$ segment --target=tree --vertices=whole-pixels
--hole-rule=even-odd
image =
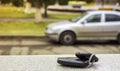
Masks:
[[[19,6],[23,6],[23,0],[11,0],[13,5],[19,7]]]
[[[120,0],[118,0],[117,1],[120,5]]]
[[[44,7],[44,17],[48,17],[47,13],[47,9],[49,5],[51,5],[55,4],[56,0],[29,0],[27,1],[31,2],[32,6],[35,6],[36,7],[36,11],[35,16],[36,23],[39,23],[42,19],[42,17],[41,8]]]
[[[27,2],[31,3],[32,6],[35,6],[35,0],[27,0]]]
[[[59,5],[68,5],[68,1],[70,0],[58,0]]]
[[[102,5],[101,3],[101,5],[104,6],[104,0],[101,0]]]
[[[27,0],[24,0],[24,9],[25,7],[24,12],[27,14],[32,13],[30,11],[31,7],[31,3]]]
[[[43,5],[43,0],[37,0],[33,3],[35,3],[36,10],[35,17],[35,22],[38,23],[42,21],[42,16],[41,9]]]
[[[68,0],[67,0],[27,0],[33,4],[31,5],[36,7],[35,19],[37,24],[38,23],[41,22],[42,19],[41,8],[44,7],[44,17],[48,17],[47,10],[48,6],[51,5],[55,4],[56,2],[57,1],[58,1],[59,4],[62,5],[67,5],[68,4]]]
[[[92,0],[86,0],[87,3],[92,3],[94,1]]]
[[[11,2],[11,0],[0,0],[1,2],[1,4],[7,4]]]
[[[44,0],[43,4],[44,2],[44,17],[48,17],[47,10],[48,6],[50,5],[54,5],[56,2],[56,0]]]
[[[70,0],[44,0],[43,5],[44,3],[44,17],[48,17],[47,10],[47,9],[49,5],[54,5],[57,1],[59,5],[68,5],[68,1]]]

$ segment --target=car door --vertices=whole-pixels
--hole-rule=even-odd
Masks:
[[[103,26],[104,31],[104,35],[105,39],[116,39],[116,38],[118,34],[119,29],[120,31],[120,15],[111,13],[105,13],[104,28]]]
[[[84,18],[84,23],[82,24],[82,28],[79,29],[79,38],[82,39],[101,39],[103,36],[102,32],[103,34],[102,20],[103,14],[99,13],[97,14],[93,14],[89,16],[85,19]]]

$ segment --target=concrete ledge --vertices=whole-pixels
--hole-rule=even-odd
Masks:
[[[93,66],[89,68],[78,68],[66,67],[62,66],[57,63],[57,59],[58,57],[75,56],[73,55],[42,55],[26,56],[0,56],[0,71],[119,71],[120,69],[120,54],[98,54],[99,62],[97,63]]]
[[[2,45],[7,46],[11,45],[9,46],[14,45],[45,45],[43,44],[47,45],[49,43],[45,41],[46,39],[46,37],[45,36],[33,35],[0,35],[0,47]]]
[[[0,38],[45,38],[45,36],[43,35],[0,35]]]

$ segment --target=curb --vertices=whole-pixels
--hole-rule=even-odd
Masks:
[[[41,35],[0,35],[0,38],[7,38],[5,37],[10,38],[45,38],[47,36]]]

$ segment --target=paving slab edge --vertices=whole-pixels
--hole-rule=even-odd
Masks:
[[[24,38],[28,37],[31,38],[29,37],[33,38],[35,37],[36,38],[45,38],[47,36],[43,35],[0,35],[0,39],[2,37],[24,37],[22,38],[26,37]]]

